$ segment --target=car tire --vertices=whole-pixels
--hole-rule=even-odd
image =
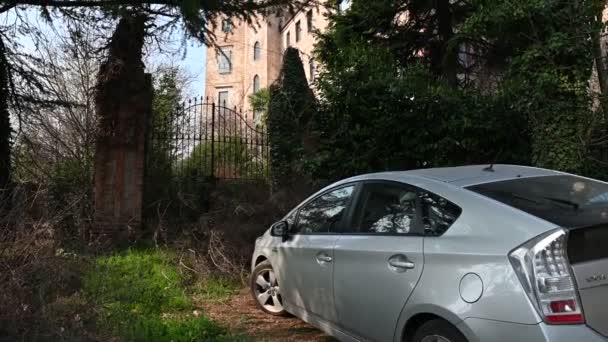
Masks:
[[[463,334],[453,325],[446,321],[437,319],[429,321],[421,325],[416,331],[412,340],[412,342],[467,342],[467,340]]]
[[[258,307],[267,314],[278,316],[287,316],[288,314],[283,307],[279,284],[272,266],[269,261],[263,261],[254,268],[250,280],[250,290],[253,298]]]

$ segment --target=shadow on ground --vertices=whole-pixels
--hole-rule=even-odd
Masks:
[[[248,340],[253,341],[261,341],[265,342],[284,341],[323,342],[332,342],[337,340],[324,334],[323,332],[294,317],[278,317],[265,314],[257,308],[250,294],[248,289],[242,289],[238,294],[224,301],[215,303],[206,303],[202,302],[200,306],[207,316],[219,323],[228,327],[232,333],[248,336]]]

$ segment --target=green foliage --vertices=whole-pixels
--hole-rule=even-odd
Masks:
[[[254,111],[258,111],[263,112],[267,111],[270,98],[270,96],[269,92],[267,88],[262,88],[264,89],[261,89],[257,92],[253,94],[249,95],[249,99],[251,106]]]
[[[270,149],[270,171],[273,188],[280,188],[291,185],[297,172],[297,165],[299,158],[305,147],[305,142],[308,129],[307,125],[316,114],[317,108],[317,102],[308,84],[298,50],[294,48],[288,48],[285,53],[279,77],[269,90],[270,96],[267,121]]]
[[[167,186],[167,181],[173,178],[173,166],[171,156],[175,147],[168,143],[163,139],[172,136],[176,131],[175,122],[179,122],[179,119],[171,120],[174,115],[179,118],[179,113],[178,109],[183,99],[182,95],[177,83],[178,69],[168,69],[154,80],[154,94],[152,104],[152,115],[150,119],[149,131],[149,135],[158,138],[153,140],[147,147],[146,156],[146,181],[144,201],[144,206],[147,211],[146,216],[152,216],[157,215],[156,206],[161,203],[166,201],[170,201],[172,197],[172,189]]]
[[[476,163],[507,162],[529,164],[569,171],[581,171],[584,167],[588,133],[595,118],[587,87],[593,63],[591,35],[602,27],[594,20],[602,1],[575,2],[564,0],[478,0],[466,2],[411,0],[388,0],[374,1],[354,0],[349,12],[332,15],[328,31],[320,36],[315,53],[323,65],[316,84],[322,99],[323,115],[317,116],[312,126],[321,139],[319,152],[305,156],[303,167],[316,178],[329,180],[363,172]],[[463,52],[474,54],[473,65],[465,65],[458,55]]]
[[[324,96],[324,116],[319,116],[321,122],[315,125],[322,137],[320,151],[307,160],[305,168],[316,179],[329,181],[355,174],[388,170],[397,170],[501,161],[523,163],[528,162],[528,139],[525,116],[513,110],[505,96],[491,96],[472,91],[456,89],[430,75],[423,67],[415,66],[404,69],[395,66],[393,57],[385,50],[353,44],[353,49],[341,51],[349,66],[338,66],[336,71],[328,69],[320,75],[318,84]]]
[[[262,88],[257,92],[253,94],[249,95],[249,99],[252,109],[256,115],[256,117],[260,117],[260,121],[259,126],[265,126],[267,118],[268,107],[270,100],[270,94],[268,88]]]
[[[176,166],[176,173],[185,178],[199,177],[205,175],[209,175],[213,174],[218,177],[227,176],[233,177],[238,176],[244,178],[263,178],[266,173],[262,168],[265,163],[255,162],[257,157],[251,149],[252,147],[247,144],[244,137],[236,136],[226,136],[213,144],[213,153],[215,170],[211,171],[212,142],[205,142],[201,143],[194,148],[188,157],[180,161]]]
[[[205,301],[221,302],[225,300],[238,293],[240,288],[239,284],[233,280],[220,277],[211,277],[206,279],[198,285],[198,291]]]
[[[500,57],[500,63],[505,65],[503,88],[512,94],[514,108],[528,115],[532,131],[533,163],[539,166],[574,172],[582,172],[587,141],[581,139],[584,131],[588,130],[589,118],[594,115],[587,87],[593,65],[592,34],[602,28],[594,19],[604,6],[604,1],[592,1],[576,2],[564,0],[510,0],[498,1],[478,0],[473,2],[475,10],[462,29],[462,35],[486,38],[486,49],[480,49],[482,53]]]
[[[84,290],[88,297],[94,300],[101,309],[101,325],[119,335],[126,341],[215,341],[228,340],[226,330],[203,316],[192,316],[192,304],[183,287],[183,279],[173,264],[172,255],[161,251],[131,251],[98,258],[94,266],[84,278]]]

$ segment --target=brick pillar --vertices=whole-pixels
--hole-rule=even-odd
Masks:
[[[95,166],[95,229],[93,233],[93,239],[113,240],[125,240],[133,236],[140,228],[142,217],[142,210],[146,136],[146,130],[151,111],[152,85],[150,74],[145,74],[145,87],[141,89],[139,94],[133,94],[127,105],[118,108],[115,134],[111,136],[99,137],[96,143]]]

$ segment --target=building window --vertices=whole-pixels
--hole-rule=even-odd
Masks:
[[[261,58],[261,47],[259,42],[255,42],[254,47],[253,54],[253,58],[255,62]]]
[[[314,30],[313,21],[313,11],[311,10],[309,10],[307,14],[307,28],[309,33],[313,31]]]
[[[230,20],[228,19],[224,19],[222,22],[222,31],[225,33],[231,33],[232,31],[232,24]]]
[[[310,82],[314,81],[315,77],[315,66],[314,61],[315,60],[311,59],[309,61],[309,76]]]
[[[253,79],[253,93],[257,93],[260,89],[260,79],[258,75],[255,75]]]
[[[231,48],[225,47],[223,47],[218,50],[217,55],[219,73],[224,74],[230,73],[232,68],[231,57],[232,57],[232,53]]]
[[[229,92],[227,91],[219,91],[218,94],[218,105],[221,106],[227,107],[228,106],[228,102]]]
[[[290,46],[291,44],[290,34],[289,30],[286,34],[286,48]]]
[[[296,26],[295,30],[296,36],[296,42],[299,42],[301,37],[301,24],[299,20],[297,23],[296,21]]]

